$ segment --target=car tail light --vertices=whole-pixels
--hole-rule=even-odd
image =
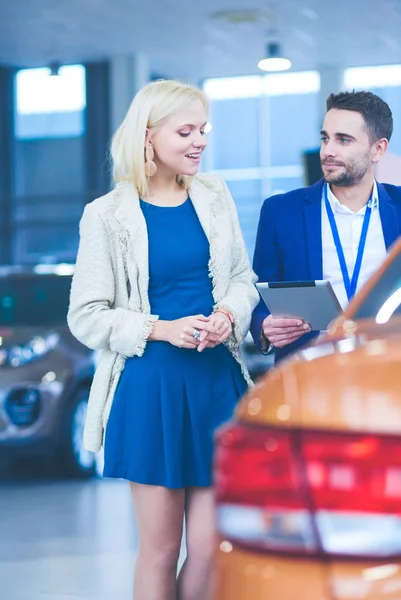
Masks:
[[[401,555],[401,444],[399,439],[387,437],[292,431],[284,431],[233,424],[218,433],[215,463],[215,476],[219,532],[227,539],[256,549],[279,552],[367,557],[379,557]]]

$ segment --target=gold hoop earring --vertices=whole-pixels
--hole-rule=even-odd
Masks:
[[[154,153],[153,149],[151,145],[147,145],[145,149],[145,163],[144,168],[146,177],[151,177],[155,175],[157,171],[157,166],[154,161]]]

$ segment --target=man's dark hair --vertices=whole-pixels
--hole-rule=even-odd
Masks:
[[[372,142],[373,143],[383,138],[390,140],[393,130],[393,118],[391,110],[387,103],[377,95],[367,91],[353,91],[351,92],[344,92],[337,94],[331,94],[327,100],[327,111],[334,109],[355,111],[361,114],[365,122],[367,131]]]

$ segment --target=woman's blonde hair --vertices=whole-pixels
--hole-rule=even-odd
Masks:
[[[137,189],[140,197],[146,197],[149,192],[148,179],[145,173],[145,142],[147,129],[157,127],[163,120],[193,101],[200,100],[207,111],[209,104],[204,93],[199,89],[191,85],[174,80],[159,80],[150,83],[143,87],[135,96],[129,108],[125,118],[113,137],[111,147],[111,153],[114,182],[129,181],[133,182]],[[178,180],[187,188],[191,178],[183,175],[178,175]]]

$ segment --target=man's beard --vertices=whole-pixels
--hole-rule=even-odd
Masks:
[[[341,187],[351,187],[357,185],[362,180],[369,168],[369,156],[367,155],[358,161],[353,161],[345,165],[341,165],[342,169],[342,173],[332,173],[324,174],[324,178],[327,183]],[[322,161],[322,169],[324,165],[324,161]]]

